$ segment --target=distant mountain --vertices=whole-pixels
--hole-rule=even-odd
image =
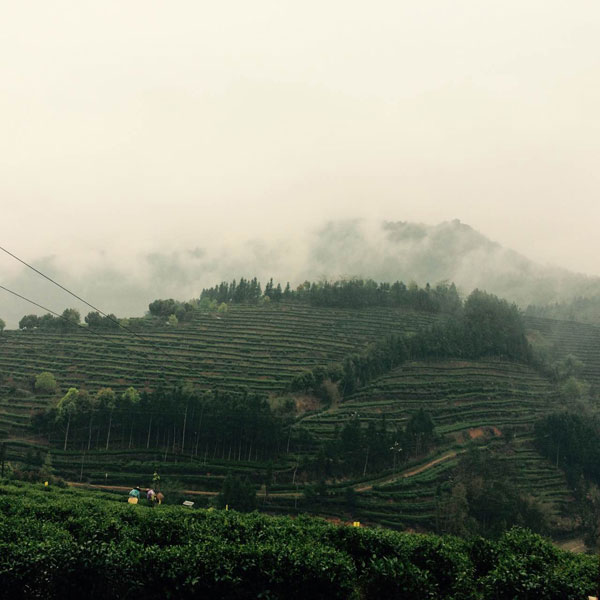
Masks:
[[[590,297],[600,295],[600,278],[594,278],[557,268],[542,266],[514,251],[503,247],[459,220],[433,226],[406,222],[385,222],[374,226],[361,221],[333,222],[321,229],[309,254],[309,271],[330,277],[344,275],[359,275],[379,280],[413,280],[420,284],[435,283],[444,280],[453,281],[464,294],[475,288],[484,289],[525,306],[532,304],[545,304],[569,300],[581,296]]]
[[[386,222],[354,219],[333,221],[311,231],[298,231],[292,236],[249,237],[230,244],[208,244],[194,248],[161,250],[135,256],[106,255],[101,251],[91,265],[71,269],[71,256],[26,257],[38,268],[105,311],[120,316],[141,316],[148,308],[148,303],[157,298],[172,298],[183,300],[198,297],[202,289],[223,281],[255,276],[264,284],[271,279],[296,286],[306,280],[331,279],[357,276],[378,281],[414,281],[421,285],[453,280],[464,296],[477,287],[516,302],[522,307],[570,301],[578,297],[600,297],[600,278],[576,274],[563,269],[545,267],[489,239],[469,226],[457,220],[434,225],[404,222]],[[78,307],[83,317],[90,310],[30,271],[24,269],[2,279],[4,285],[60,313],[67,307]],[[0,296],[0,315],[12,329],[24,314],[44,312],[6,294]]]

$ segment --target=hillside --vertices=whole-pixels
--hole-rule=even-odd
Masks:
[[[372,379],[340,398],[333,393],[325,403],[310,392],[290,392],[289,385],[298,374],[344,361],[390,334],[411,336],[434,322],[444,322],[444,316],[396,307],[373,306],[359,309],[318,307],[293,301],[255,305],[229,304],[227,311],[196,311],[192,320],[171,326],[155,324],[139,330],[137,337],[127,332],[92,334],[88,332],[5,331],[0,338],[0,441],[8,440],[8,460],[23,462],[26,470],[43,468],[72,481],[112,487],[144,484],[156,469],[169,481],[194,493],[204,504],[220,490],[229,472],[247,477],[257,487],[260,508],[277,513],[313,512],[333,518],[352,519],[401,529],[408,527],[455,532],[442,515],[453,494],[474,444],[481,449],[497,478],[514,483],[518,493],[535,499],[555,525],[571,497],[563,472],[537,452],[531,436],[535,420],[562,407],[555,385],[531,366],[501,357],[411,360]],[[72,386],[94,393],[107,385],[120,392],[131,386],[141,391],[191,383],[198,392],[217,388],[234,396],[202,396],[182,402],[182,396],[165,396],[165,422],[157,428],[150,396],[142,398],[141,409],[119,409],[111,432],[108,411],[69,424],[64,420],[50,423],[50,441],[32,426],[32,415],[56,403],[56,395],[33,392],[32,378],[46,369],[55,373],[60,387],[58,398]],[[590,382],[598,371],[595,335],[575,324],[528,319],[530,334],[548,344],[564,344],[584,361]],[[273,431],[266,438],[256,437],[253,415],[240,409],[238,390],[269,395]],[[430,416],[436,434],[431,438],[405,437],[420,408]],[[219,403],[239,412],[219,413]]]
[[[378,425],[384,420],[391,430],[398,429],[420,408],[426,408],[433,418],[438,434],[447,438],[431,459],[412,459],[410,447],[402,449],[413,465],[364,484],[356,484],[357,495],[354,513],[363,518],[399,528],[409,524],[421,524],[432,530],[435,526],[439,488],[448,482],[460,456],[472,441],[497,449],[515,477],[517,485],[525,492],[546,503],[557,515],[568,494],[564,475],[535,451],[528,434],[537,418],[557,407],[555,393],[549,382],[530,368],[516,363],[499,360],[460,361],[412,362],[376,380],[350,397],[342,405],[301,419],[296,426],[305,428],[318,438],[332,439],[345,424],[358,416],[363,426]],[[334,512],[347,510],[342,490],[334,491],[323,503],[322,509]],[[368,460],[367,447],[362,447],[360,465]]]
[[[95,333],[77,330],[68,335],[38,331],[6,331],[0,338],[0,372],[6,377],[23,380],[42,371],[55,372],[63,389],[73,386],[83,386],[93,390],[105,386],[122,389],[128,386],[155,386],[160,380],[168,382],[190,382],[204,389],[212,387],[226,388],[244,386],[258,391],[281,392],[296,373],[320,365],[328,365],[390,333],[405,333],[431,322],[434,317],[430,313],[376,307],[366,310],[336,309],[312,307],[301,304],[274,303],[260,306],[232,305],[225,313],[197,311],[192,323],[181,322],[174,328],[162,324],[140,332],[137,337],[127,332]]]

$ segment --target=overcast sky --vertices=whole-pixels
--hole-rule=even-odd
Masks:
[[[491,238],[536,260],[599,276],[600,222],[600,3],[593,1],[518,0],[318,1],[117,1],[0,1],[0,199],[4,226],[1,244],[27,259],[55,256],[59,264],[75,273],[102,264],[134,265],[139,254],[235,243],[244,238],[285,239],[337,217],[364,217],[432,223],[458,218]],[[15,265],[0,256],[0,274],[14,274]]]

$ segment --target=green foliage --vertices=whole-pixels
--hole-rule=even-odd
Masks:
[[[488,450],[472,449],[462,458],[453,477],[452,484],[442,493],[438,492],[438,528],[442,531],[461,535],[476,534],[488,537],[496,537],[509,528],[516,525],[530,528],[539,532],[545,532],[547,525],[545,510],[539,503],[528,497],[524,496],[514,484],[516,475],[513,464]]]
[[[5,321],[1,318],[0,319],[0,335],[3,332],[6,326],[6,325]]]
[[[58,387],[56,380],[53,374],[49,372],[42,372],[36,376],[34,385],[36,392],[46,394],[50,394],[56,392]]]
[[[272,277],[265,287],[263,300],[278,302],[283,299],[307,302],[314,306],[322,306],[342,308],[361,308],[375,306],[400,306],[428,312],[441,312],[453,314],[461,309],[461,302],[454,284],[441,283],[432,289],[428,284],[424,289],[414,285],[408,287],[403,283],[398,281],[392,284],[386,283],[377,283],[372,280],[352,279],[336,281],[306,282],[297,287],[297,291],[292,291],[288,283],[283,291],[280,283],[274,285]],[[261,285],[255,278],[251,280],[242,278],[238,282],[234,280],[230,283],[224,282],[215,287],[202,290],[201,300],[210,299],[222,303],[257,303],[261,297]]]
[[[578,379],[570,375],[565,381],[560,384],[559,389],[562,398],[567,401],[579,400],[583,400],[589,397],[591,385],[586,382]]]
[[[223,509],[227,507],[240,512],[250,512],[256,508],[256,492],[254,487],[247,478],[241,478],[240,476],[228,474],[223,483],[222,489],[217,498],[217,504],[219,508]]]
[[[32,330],[38,327],[39,321],[39,317],[36,315],[30,314],[32,315],[24,315],[19,322],[19,329],[26,330]]]
[[[99,330],[119,330],[119,323],[118,319],[113,313],[106,316],[102,316],[97,312],[91,312],[85,317],[85,321],[88,325],[90,329]]]
[[[577,297],[570,301],[545,305],[529,305],[524,313],[528,316],[533,316],[570,321],[578,321],[582,323],[600,324],[600,296],[593,296],[589,297]]]
[[[171,316],[178,320],[170,324],[176,324],[180,321],[190,321],[193,317],[194,312],[196,308],[192,302],[180,302],[173,299],[164,300],[158,299],[149,304],[149,313],[153,316],[171,319]]]
[[[527,362],[532,361],[532,352],[525,336],[525,329],[520,315],[516,306],[487,293],[476,290],[466,300],[463,313],[450,321],[435,324],[412,335],[401,336],[391,335],[370,345],[364,353],[348,355],[341,365],[332,365],[326,371],[321,367],[298,374],[290,383],[290,390],[311,392],[318,396],[324,379],[328,376],[331,381],[338,382],[338,388],[342,397],[352,394],[358,388],[409,360],[449,357],[476,358],[486,356],[500,356]]]
[[[323,521],[302,516],[294,520],[228,511],[187,510],[177,506],[133,507],[106,494],[92,495],[70,489],[43,488],[17,483],[0,486],[0,580],[3,597],[18,599],[76,597],[82,595],[102,600],[140,596],[153,599],[197,597],[292,599],[332,599],[401,597],[461,600],[534,597],[576,599],[593,593],[596,579],[596,558],[576,555],[555,549],[551,543],[527,531],[515,528],[495,542],[401,533],[383,530],[333,526]]]
[[[62,318],[58,322],[62,331],[72,331],[76,329],[80,322],[80,313],[76,309],[70,308],[66,308],[62,314]]]
[[[582,474],[595,483],[600,484],[600,447],[597,442],[600,435],[600,424],[596,418],[589,418],[573,412],[552,413],[535,423],[535,432],[536,444],[540,451],[558,466],[564,469],[571,486],[575,487]]]

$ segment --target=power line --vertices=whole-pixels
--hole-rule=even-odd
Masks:
[[[44,310],[58,318],[67,321],[70,325],[74,325],[90,334],[96,335],[106,340],[114,341],[106,335],[96,331],[93,329],[71,320],[64,316],[10,289],[0,285],[0,289],[1,289],[35,306]],[[139,352],[142,359],[146,361],[146,366],[151,366],[147,352]]]
[[[66,321],[72,325],[76,325],[76,326],[92,333],[96,334],[98,333],[76,322],[69,319],[63,315],[59,314],[44,306],[20,294],[1,285],[0,284],[0,289],[1,289],[37,307],[42,309],[55,316]]]
[[[4,252],[19,262],[35,272],[61,289],[85,304],[115,324],[122,329],[146,342],[154,347],[167,358],[172,359],[168,351],[164,350],[154,342],[143,337],[133,330],[125,326],[119,321],[110,315],[108,315],[99,309],[42,272],[8,250],[0,246],[0,250]],[[38,306],[36,303],[24,298],[22,298]],[[48,311],[55,315],[57,314],[52,311]]]

